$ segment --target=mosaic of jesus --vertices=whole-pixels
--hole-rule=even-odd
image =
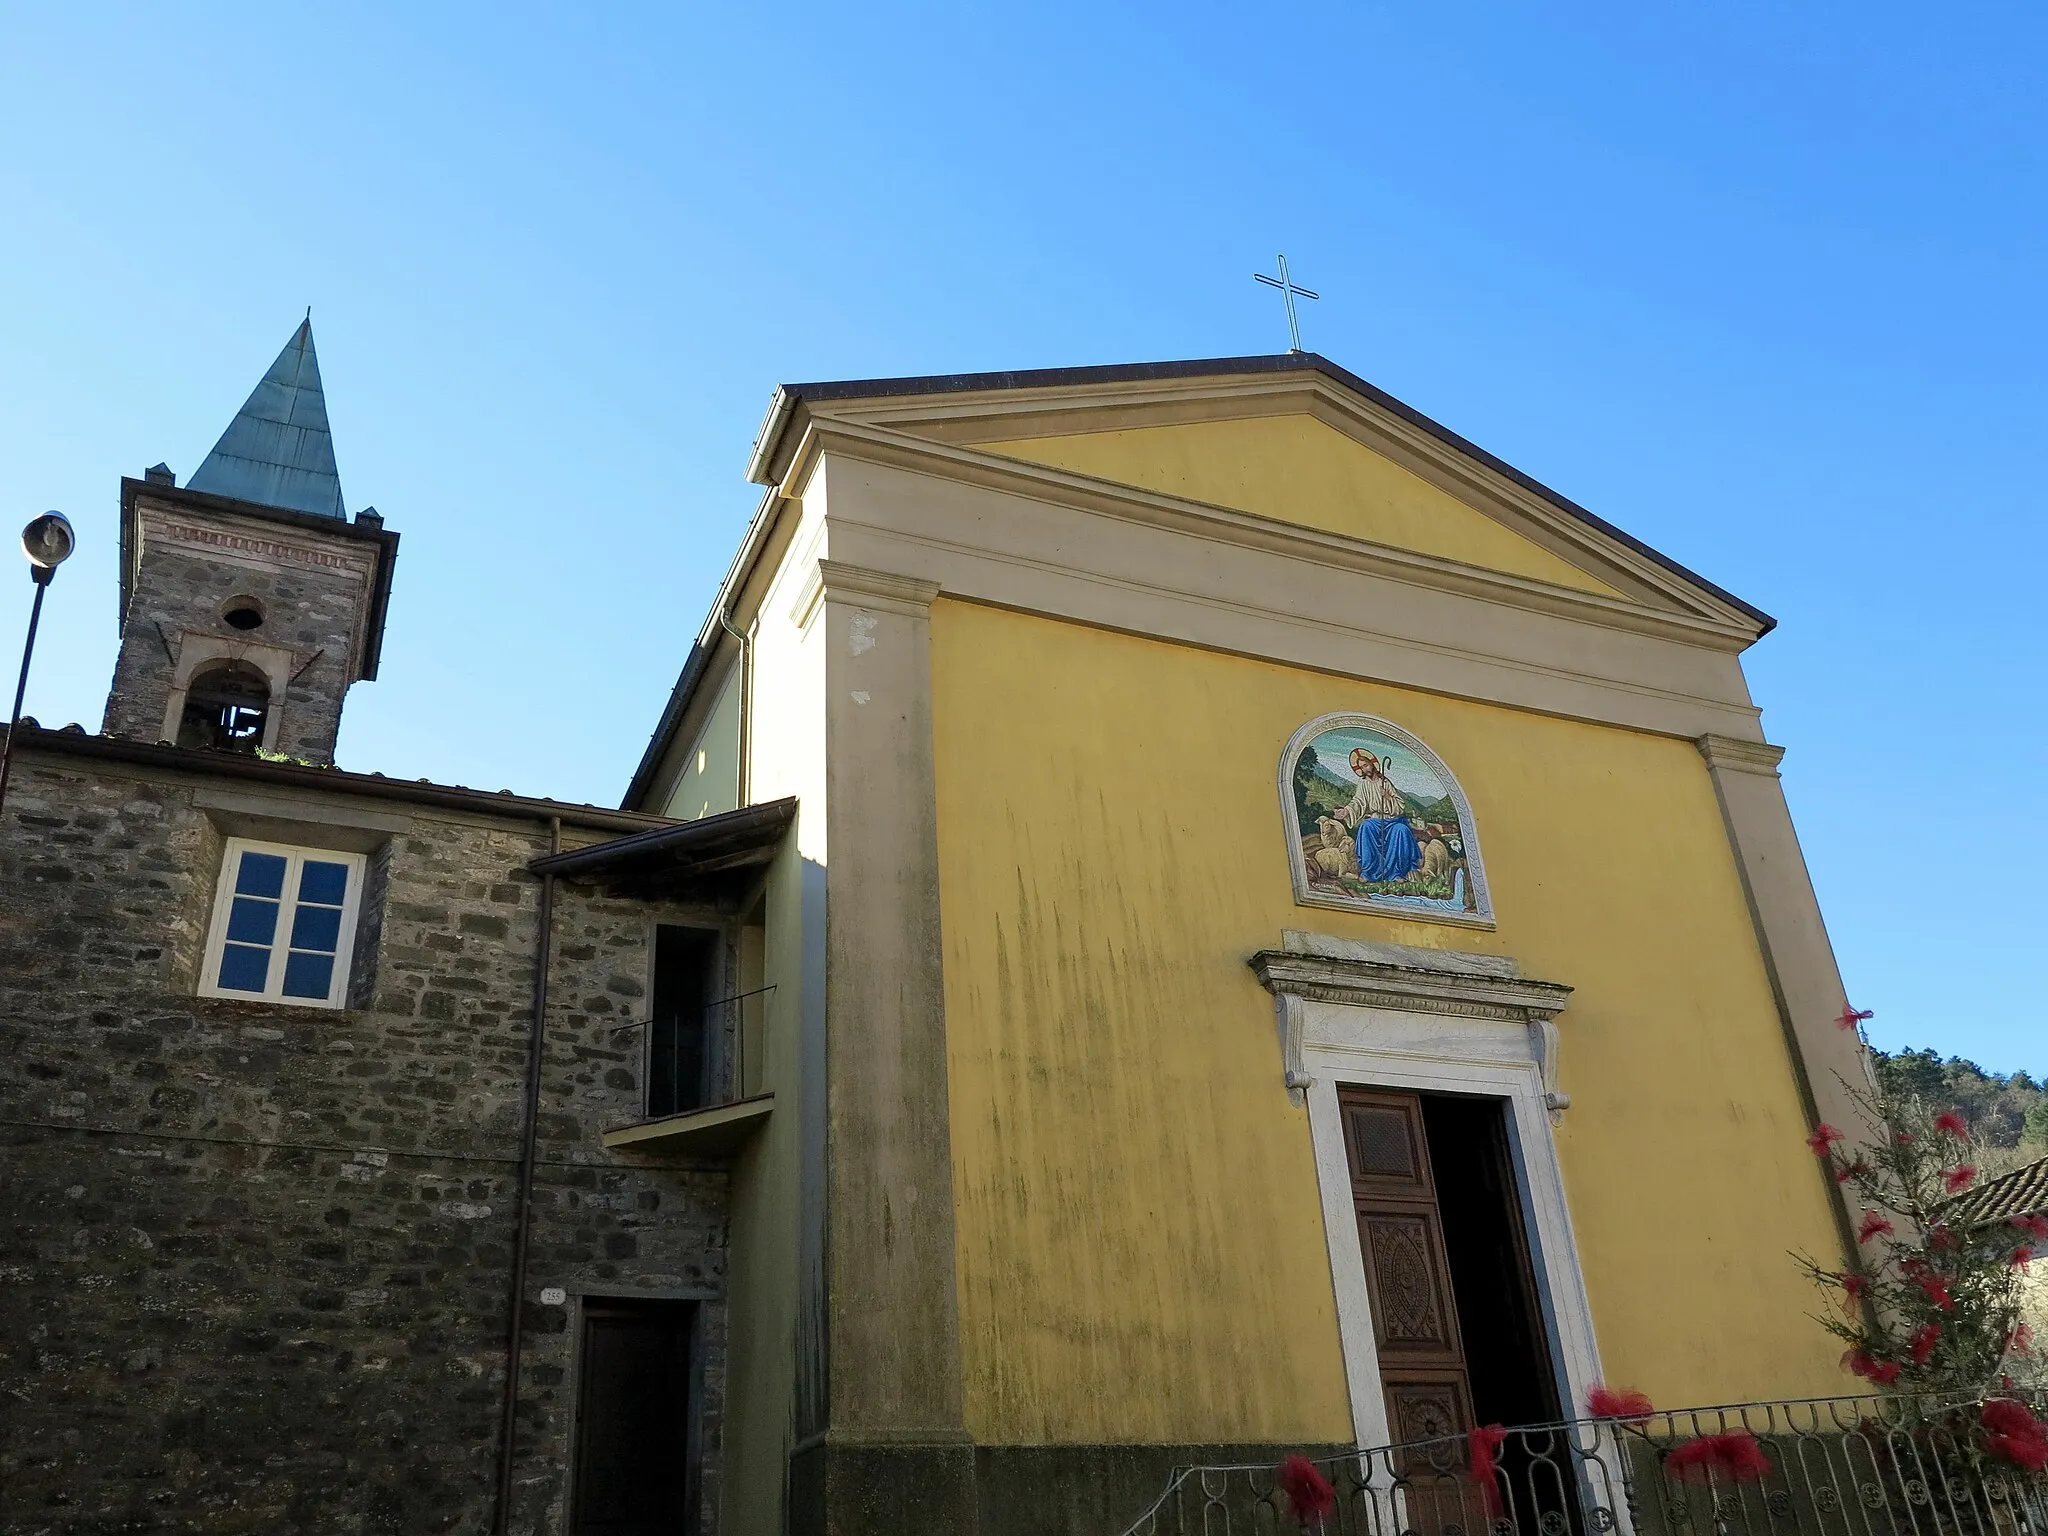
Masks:
[[[1296,748],[1288,776],[1301,859],[1295,868],[1304,899],[1331,904],[1470,918],[1487,916],[1470,828],[1447,770],[1416,740],[1361,722],[1342,721],[1314,732]]]

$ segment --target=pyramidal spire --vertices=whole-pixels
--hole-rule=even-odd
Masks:
[[[345,513],[311,328],[310,311],[187,485],[191,489],[269,506],[342,518]]]

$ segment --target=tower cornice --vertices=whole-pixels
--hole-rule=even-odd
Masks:
[[[372,565],[356,677],[370,681],[377,676],[392,576],[400,535],[384,527],[382,519],[370,510],[358,514],[354,521],[258,503],[125,476],[121,482],[120,618],[125,622],[132,598],[137,562],[140,558],[139,515],[144,503],[172,514],[187,512],[214,519],[223,515],[276,525],[281,543],[305,547],[338,541],[370,546]]]

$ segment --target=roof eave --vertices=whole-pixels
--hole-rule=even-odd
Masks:
[[[773,858],[797,812],[797,801],[791,797],[744,807],[682,823],[663,826],[535,859],[527,866],[535,874],[593,882],[631,894],[672,896],[713,887],[728,888],[750,882]]]
[[[24,716],[18,741],[19,749],[203,777],[253,781],[275,787],[393,801],[528,821],[559,818],[566,824],[626,834],[676,826],[670,818],[629,811],[421,780],[411,781],[294,762],[277,762],[241,754],[91,734],[76,727],[51,730]]]

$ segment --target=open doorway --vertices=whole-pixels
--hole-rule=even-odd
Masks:
[[[573,1480],[574,1508],[570,1526],[573,1536],[694,1536],[699,1529],[697,1403],[699,1389],[694,1346],[695,1302],[592,1299],[583,1303],[578,1358],[577,1425]]]
[[[661,923],[655,933],[651,1027],[648,1034],[647,1115],[652,1119],[687,1112],[715,1102],[720,1063],[713,1013],[721,954],[720,935],[711,930]]]
[[[1344,1087],[1339,1100],[1389,1428],[1397,1444],[1463,1434],[1476,1424],[1541,1424],[1559,1417],[1557,1389],[1508,1142],[1504,1103],[1496,1099]]]

